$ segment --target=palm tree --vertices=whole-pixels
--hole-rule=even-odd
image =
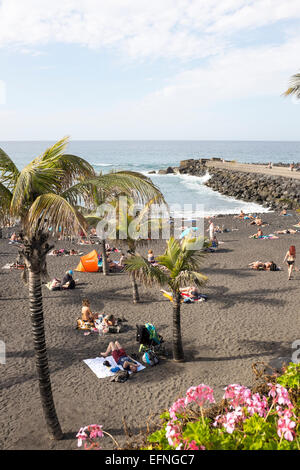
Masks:
[[[167,248],[163,255],[156,257],[157,262],[159,266],[154,266],[143,257],[139,255],[129,258],[126,262],[126,270],[132,273],[134,272],[137,278],[147,285],[157,283],[162,286],[167,284],[172,292],[173,314],[173,359],[181,363],[184,359],[184,354],[182,345],[181,332],[180,313],[181,301],[180,288],[193,283],[199,286],[203,285],[208,278],[199,272],[200,264],[204,255],[200,250],[194,249],[192,244],[196,239],[186,238],[180,245],[179,241],[171,237],[167,242]]]
[[[82,229],[86,234],[87,224],[82,212],[84,208],[89,208],[93,206],[92,192],[101,189],[111,194],[123,191],[130,192],[141,200],[146,200],[161,192],[147,179],[137,173],[123,172],[112,173],[107,175],[97,175],[91,165],[85,160],[79,157],[65,153],[68,138],[64,138],[56,143],[20,171],[6,153],[0,149],[0,213],[20,220],[22,228],[22,246],[20,251],[25,260],[26,266],[29,273],[29,292],[31,320],[37,370],[42,404],[49,434],[55,439],[61,439],[63,435],[56,413],[52,394],[48,363],[44,327],[44,319],[41,283],[41,279],[46,277],[46,255],[52,247],[48,245],[49,227],[53,236],[59,233],[64,237],[70,236]]]
[[[297,99],[300,99],[300,73],[297,73],[290,78],[290,85],[289,87],[284,93],[285,96],[293,95],[296,96]]]
[[[121,199],[111,202],[116,209],[116,237],[115,241],[120,243],[124,240],[128,248],[129,256],[135,256],[137,246],[148,244],[149,227],[151,224],[153,228],[162,228],[161,220],[149,218],[151,207],[154,204],[163,205],[167,207],[167,205],[162,195],[158,194],[147,202],[143,207],[136,211],[135,210],[135,201],[130,197],[123,194]],[[136,274],[134,271],[130,273],[132,288],[133,304],[139,303],[140,299],[137,282]]]

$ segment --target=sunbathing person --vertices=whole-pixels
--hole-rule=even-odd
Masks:
[[[264,263],[260,261],[256,261],[249,264],[249,265],[252,269],[257,270],[271,270],[271,266],[275,264],[274,263],[273,261]]]
[[[117,364],[117,365],[121,367],[125,370],[131,371],[135,373],[137,372],[138,367],[137,363],[130,358],[117,340],[114,342],[110,342],[108,346],[106,351],[103,353],[101,353],[101,356],[106,357],[110,355],[110,353]]]
[[[74,289],[75,287],[75,281],[73,278],[73,271],[71,270],[67,270],[69,271],[66,271],[65,275],[62,280],[61,283],[62,288],[65,289]]]
[[[238,218],[243,219],[245,216],[245,212],[244,214],[243,210],[241,210],[239,215],[234,216],[234,218]]]
[[[263,237],[263,233],[261,229],[259,228],[256,234],[249,236],[249,238],[261,238]]]
[[[294,234],[298,232],[299,232],[299,230],[289,229],[283,229],[285,230],[281,230],[274,232],[277,234]]]
[[[280,216],[284,216],[287,215],[287,209],[283,209],[280,213]]]
[[[88,322],[94,325],[95,320],[99,317],[98,313],[95,313],[93,314],[90,308],[90,303],[88,299],[83,299],[82,304],[82,319],[84,322]]]
[[[152,264],[155,263],[155,258],[152,250],[148,250],[148,262]]]
[[[261,218],[256,218],[256,219],[251,221],[250,224],[250,225],[254,225],[254,224],[258,226],[262,226],[262,222],[263,223]]]

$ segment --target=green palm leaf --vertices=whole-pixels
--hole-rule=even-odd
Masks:
[[[0,148],[0,178],[3,183],[7,183],[8,187],[11,188],[13,187],[17,180],[19,175],[19,170],[7,154]]]
[[[43,194],[36,199],[30,208],[25,221],[25,226],[28,231],[32,233],[40,229],[49,229],[51,226],[53,233],[60,233],[61,229],[63,235],[71,235],[75,232],[81,230],[86,231],[86,221],[83,215],[79,212],[67,201],[62,197],[52,193],[47,194]]]

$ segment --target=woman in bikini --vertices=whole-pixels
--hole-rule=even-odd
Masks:
[[[292,271],[294,267],[296,256],[296,251],[295,246],[290,246],[290,247],[284,258],[284,263],[286,260],[288,267],[288,280],[292,279],[291,278]]]
[[[90,303],[88,299],[83,299],[82,304],[82,321],[87,322],[93,325],[94,327],[94,323],[95,321],[98,317],[98,313],[93,314],[90,308]]]

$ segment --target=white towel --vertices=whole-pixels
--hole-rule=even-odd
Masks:
[[[105,360],[109,361],[112,367],[112,368],[117,367],[118,367],[122,370],[124,370],[123,368],[117,365],[115,361],[112,356],[108,356],[106,357],[98,357],[91,359],[83,360],[83,362],[87,364],[90,369],[95,373],[98,378],[102,378],[111,377],[116,374],[112,372],[111,372],[110,368],[109,368],[104,365],[103,364]],[[137,370],[138,372],[146,367],[144,366],[137,361],[134,361],[138,364],[138,368]],[[131,370],[129,373],[132,374]]]

